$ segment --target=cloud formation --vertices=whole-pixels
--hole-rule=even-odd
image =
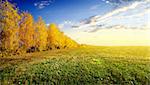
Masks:
[[[71,27],[75,25],[76,23],[74,21],[66,20],[65,21],[59,24],[58,27],[62,29],[66,27],[69,28],[67,27]]]
[[[79,43],[81,43],[93,45],[97,45],[104,46],[104,45],[109,46],[107,45],[113,46],[117,46],[115,45],[122,46],[144,46],[149,45],[150,47],[150,38],[149,40],[150,34],[150,25],[149,21],[150,19],[147,18],[149,18],[150,10],[150,1],[148,0],[138,0],[140,1],[136,1],[124,6],[122,6],[112,11],[107,13],[104,15],[98,15],[90,17],[81,21],[77,24],[74,24],[72,27],[73,31],[69,32],[66,32],[66,34]],[[96,9],[97,6],[96,6],[92,8],[95,9]],[[109,0],[112,1],[114,0]],[[111,3],[110,1],[109,4]],[[103,0],[105,1],[107,0]]]
[[[76,26],[76,29],[83,31],[85,31],[89,32],[89,30],[92,32],[96,32],[98,29],[107,28],[107,29],[111,27],[111,26],[113,27],[121,25],[124,27],[127,27],[132,29],[135,28],[140,28],[140,26],[142,26],[148,22],[147,20],[148,16],[150,13],[150,1],[146,0],[144,1],[137,1],[126,6],[122,7],[110,12],[105,14],[106,15],[99,15],[93,16],[88,19],[82,20],[78,26]],[[104,25],[102,26],[99,25]]]
[[[34,6],[39,7],[37,8],[42,9],[47,6],[51,4],[52,2],[53,4],[55,0],[42,0],[44,1],[36,2],[35,1]]]
[[[131,2],[140,1],[148,1],[146,0],[101,0],[104,1],[106,3],[108,3],[112,5],[118,5],[126,3],[130,2],[129,3]]]

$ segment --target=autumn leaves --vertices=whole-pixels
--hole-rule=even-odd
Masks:
[[[56,25],[56,24],[53,23],[51,24],[47,27],[45,23],[40,16],[37,22],[35,22],[31,14],[27,12],[25,12],[19,13],[15,6],[8,2],[0,1],[0,52],[9,52],[13,53],[19,51],[29,52],[34,51],[40,51],[54,49],[59,49],[76,47],[79,45],[74,41],[65,35],[61,32],[60,31]]]

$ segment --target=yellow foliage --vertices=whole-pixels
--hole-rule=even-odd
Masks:
[[[51,26],[48,27],[48,38],[47,36],[48,43],[48,47],[53,48],[53,49],[57,47],[59,44],[59,38],[60,34],[59,30],[55,24],[53,23],[49,25]]]
[[[6,1],[0,1],[0,30],[1,28],[0,33],[1,38],[0,41],[1,47],[7,50],[14,50],[18,49],[18,38],[17,34],[18,34],[19,25],[20,15],[19,16],[18,11],[15,6]]]
[[[52,23],[53,24],[50,24],[48,31],[48,47],[51,47],[52,49],[55,48],[59,49],[62,48],[69,48],[76,47],[79,45],[77,43],[65,35],[64,34],[64,33],[59,31],[58,26],[57,28],[56,24]]]
[[[32,15],[26,12],[22,13],[21,17],[22,15],[22,20],[21,20],[19,32],[20,40],[20,45],[27,49],[28,47],[28,49],[33,46],[35,45],[34,40],[34,34],[35,30],[34,32],[34,26],[33,25],[34,21]]]
[[[35,44],[37,48],[41,51],[45,49],[46,49],[47,41],[47,36],[48,36],[47,32],[47,28],[45,23],[42,19],[42,17],[39,17],[38,21],[35,23]]]

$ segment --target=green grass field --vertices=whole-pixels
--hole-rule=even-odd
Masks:
[[[24,54],[19,56],[5,57],[1,57],[0,60],[0,85],[10,84],[14,83],[15,84],[40,84],[61,85],[94,85],[113,84],[134,85],[149,85],[150,83],[150,47],[138,46],[122,46],[118,47],[114,46],[110,47],[105,47],[99,46],[101,47],[91,46],[84,46],[86,47],[81,47],[72,49],[56,50],[41,52],[28,54]]]

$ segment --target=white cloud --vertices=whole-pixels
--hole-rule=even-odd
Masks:
[[[100,7],[99,3],[98,5],[93,5],[95,6],[90,7],[90,10],[95,10],[99,8]]]
[[[95,26],[104,24],[109,25],[119,24],[128,25],[133,25],[138,24],[137,26],[142,24],[143,23],[145,24],[146,21],[145,21],[149,13],[149,11],[150,5],[149,7],[150,1],[142,1],[138,2],[135,2],[127,6],[119,8],[106,14],[102,16],[98,15],[91,18],[87,19],[83,21],[81,21],[85,23],[81,23],[78,28],[79,29],[87,29],[92,27],[94,30],[93,26],[95,25]]]
[[[132,5],[121,8],[120,8],[109,13],[108,13],[97,20],[103,20],[110,17],[114,17],[112,16],[120,13],[123,12],[124,12],[128,10],[136,8],[140,3],[136,2],[132,4]]]
[[[60,29],[69,28],[75,25],[76,24],[78,24],[76,22],[68,20],[65,20],[65,21],[59,24],[58,26]]]
[[[146,9],[144,10],[142,11],[144,12],[139,13],[126,16],[121,16],[116,18],[123,19],[131,18],[138,17],[142,17],[147,14],[150,14],[150,9]]]
[[[60,24],[57,26],[61,29],[64,28],[65,24]]]
[[[46,26],[49,26],[51,24],[46,24]]]
[[[42,0],[44,1],[36,2],[35,1],[34,6],[39,7],[37,8],[42,9],[47,6],[51,4],[52,3],[54,3],[54,0]]]
[[[108,1],[106,1],[106,3],[111,3]]]

